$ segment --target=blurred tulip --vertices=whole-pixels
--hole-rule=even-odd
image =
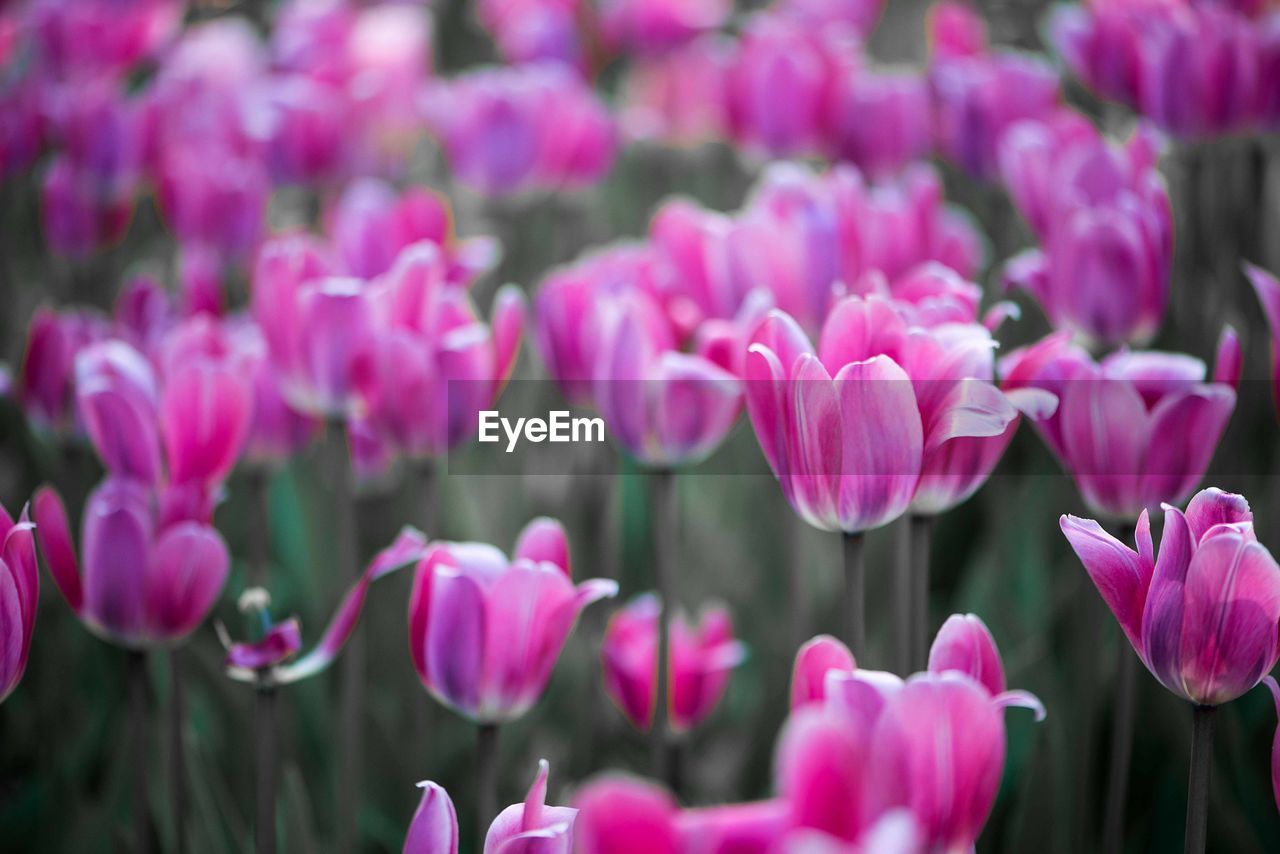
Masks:
[[[417,785],[424,791],[420,803],[412,819],[403,850],[403,854],[458,854],[458,828],[456,810],[447,792],[435,782],[423,781]]]
[[[732,11],[732,3],[727,0],[604,0],[599,11],[600,27],[605,42],[615,50],[631,54],[650,55],[681,46],[703,33],[718,29]]]
[[[74,373],[77,355],[84,348],[108,334],[107,323],[101,318],[87,312],[56,312],[47,308],[39,308],[32,316],[17,381],[17,393],[27,417],[34,423],[48,429],[71,430],[77,422],[73,401]]]
[[[744,645],[733,639],[731,619],[726,609],[715,607],[704,610],[697,625],[690,626],[683,614],[677,613],[670,621],[669,696],[667,700],[671,725],[675,731],[686,731],[696,726],[712,712],[724,694],[732,670],[744,660],[746,653]],[[636,729],[647,732],[653,724],[656,699],[659,600],[651,593],[636,598],[611,616],[603,641],[602,660],[606,692]]]
[[[1206,382],[1206,366],[1200,360],[1181,354],[1121,350],[1097,363],[1064,332],[1008,355],[999,363],[1005,389],[1037,388],[1054,393],[1060,402],[1055,412],[1034,422],[1039,433],[1076,483],[1087,505],[1095,512],[1116,519],[1135,520],[1144,509],[1166,502],[1183,502],[1202,479],[1235,406],[1236,392],[1228,385]]]
[[[637,292],[609,300],[595,315],[600,337],[594,350],[595,370],[592,395],[611,433],[624,448],[646,466],[669,468],[697,463],[713,453],[736,421],[741,407],[741,389],[737,377],[702,356],[678,351],[670,335],[670,327],[658,308]]]
[[[533,63],[548,60],[558,61],[583,71],[587,70],[587,44],[579,25],[581,13],[574,0],[481,0],[477,5],[476,13],[479,21],[494,39],[500,55],[511,64]]]
[[[1278,810],[1280,810],[1280,725],[1278,725],[1271,752],[1271,778],[1274,796]],[[1278,720],[1280,718],[1280,687],[1275,678],[1268,675],[1262,680],[1270,691],[1275,702]]]
[[[574,829],[577,850],[583,854],[623,854],[634,851],[643,851],[655,854],[675,854],[682,850],[676,825],[677,804],[667,791],[650,782],[620,775],[608,775],[583,787],[574,799],[578,814]]]
[[[781,0],[773,6],[779,13],[815,28],[846,27],[863,40],[870,37],[881,15],[885,0]]]
[[[326,669],[335,659],[354,631],[361,614],[370,585],[381,578],[417,562],[425,553],[426,541],[422,533],[411,527],[405,527],[393,543],[375,555],[357,581],[347,592],[316,647],[305,655],[295,658],[301,647],[300,627],[297,619],[293,618],[274,625],[256,642],[231,643],[224,635],[224,644],[227,648],[226,665],[228,676],[238,681],[257,682],[263,679],[271,686],[286,684],[310,677]]]
[[[110,0],[39,0],[31,4],[31,14],[42,60],[61,76],[91,79],[99,75],[120,76],[153,54],[177,31],[182,19],[183,3],[178,0],[129,0],[125,2]]]
[[[974,614],[952,614],[939,630],[929,650],[927,671],[936,674],[955,672],[964,673],[983,687],[999,708],[1020,707],[1033,711],[1036,721],[1042,721],[1046,716],[1045,710],[1037,696],[1023,690],[1007,690],[1002,660],[994,639],[984,622]]]
[[[727,129],[725,92],[732,42],[720,34],[701,37],[687,44],[656,56],[639,59],[628,66],[623,85],[621,121],[628,135],[640,139],[656,139],[665,143],[690,144],[725,136]]]
[[[229,568],[229,551],[221,536],[211,526],[188,520],[166,525],[160,514],[165,497],[143,482],[110,476],[90,494],[84,511],[81,559],[78,563],[62,499],[48,486],[38,492],[34,501],[38,540],[58,589],[85,626],[107,641],[133,650],[180,642],[204,620],[223,587]]]
[[[1244,269],[1255,290],[1271,333],[1271,344],[1273,400],[1280,416],[1280,281],[1262,268],[1246,264]]]
[[[332,276],[334,265],[318,241],[303,235],[291,235],[271,240],[262,248],[253,274],[252,312],[262,331],[286,401],[303,413],[331,418],[345,415],[356,406],[356,360],[374,334],[374,316],[369,294],[362,281]]]
[[[553,520],[542,519],[531,522],[521,534],[511,560],[493,546],[479,543],[432,543],[418,567],[409,608],[409,640],[412,659],[424,686],[443,704],[478,723],[499,723],[517,719],[536,702],[544,688],[561,649],[581,610],[593,601],[617,594],[617,583],[597,578],[574,586],[570,578],[564,530]]]
[[[237,317],[230,321],[229,337],[235,361],[243,377],[247,376],[252,396],[252,417],[245,440],[243,452],[244,458],[252,465],[272,465],[286,461],[315,438],[319,425],[318,421],[293,409],[283,397],[277,376],[270,361],[263,335],[259,327],[247,317]]]
[[[1149,129],[1141,128],[1122,147],[1105,141],[1083,118],[1067,112],[1048,122],[1021,122],[1003,137],[1000,153],[1002,172],[1017,205],[1041,239],[1043,249],[1026,251],[1008,262],[1006,280],[1031,292],[1055,327],[1071,329],[1103,345],[1150,340],[1161,322],[1167,302],[1173,246],[1173,219],[1168,193],[1154,161],[1159,150]]]
[[[825,689],[827,676],[829,672],[850,673],[856,669],[854,658],[848,647],[838,640],[828,635],[820,635],[806,642],[797,653],[793,667],[791,686],[791,711],[815,703],[822,703],[826,696]]]
[[[1280,631],[1280,566],[1255,538],[1252,513],[1245,498],[1212,488],[1195,494],[1185,512],[1166,504],[1159,554],[1155,555],[1146,511],[1137,522],[1137,552],[1105,532],[1097,522],[1070,516],[1061,517],[1061,528],[1143,663],[1167,689],[1199,706],[1214,706],[1234,699],[1258,684],[1280,657],[1276,634]]]
[[[485,854],[514,854],[532,849],[549,854],[571,854],[574,850],[574,825],[579,810],[571,807],[545,805],[549,764],[542,758],[536,776],[523,803],[508,806],[494,820],[485,838],[483,850]]]
[[[988,35],[985,21],[979,11],[966,0],[940,0],[929,7],[926,13],[930,55],[942,57],[964,57],[982,55],[988,51]]]
[[[64,155],[60,155],[47,167],[41,187],[41,213],[43,234],[54,252],[78,259],[82,259],[105,247],[115,244],[123,237],[132,215],[134,202],[134,184],[118,183],[111,187],[103,188],[96,185],[94,179],[79,169]]]
[[[110,474],[150,483],[158,482],[161,474],[161,451],[159,431],[159,382],[152,367],[140,353],[122,341],[110,340],[89,346],[76,357],[75,372],[77,404],[87,432]]]
[[[881,298],[849,297],[839,303],[825,323],[817,351],[793,319],[776,311],[756,330],[747,363],[747,408],[764,454],[794,509],[810,524],[825,530],[858,533],[879,527],[900,516],[911,505],[926,464],[945,490],[953,473],[948,468],[948,442],[1002,436],[1017,417],[1017,408],[984,377],[990,375],[991,337],[978,325],[946,335],[908,326],[894,304]],[[960,492],[977,486],[966,476]]]
[[[33,532],[35,526],[30,522],[26,506],[16,523],[0,505],[0,637],[4,638],[0,650],[0,703],[14,691],[26,668],[37,612],[39,585],[38,567]]]
[[[837,158],[852,162],[872,177],[894,174],[908,164],[926,157],[932,145],[929,93],[926,83],[918,72],[882,72],[871,69],[860,69],[841,77],[837,85],[836,106],[832,111],[831,146]]]
[[[466,293],[444,281],[447,273],[436,245],[424,241],[403,251],[390,272],[370,286],[376,311],[374,332],[354,361],[355,390],[359,398],[360,420],[373,439],[386,445],[389,450],[415,459],[438,456],[476,433],[479,412],[492,406],[509,378],[521,343],[525,306],[522,294],[514,285],[500,289],[495,297],[491,324],[484,324]]]

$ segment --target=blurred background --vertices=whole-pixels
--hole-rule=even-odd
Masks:
[[[985,489],[935,525],[930,618],[934,628],[953,612],[974,612],[986,620],[1004,655],[1010,685],[1036,692],[1049,711],[1045,723],[1010,714],[1005,780],[979,852],[1082,851],[1101,821],[1115,648],[1122,637],[1057,528],[1060,513],[1091,515],[1036,435],[1023,428]],[[712,804],[768,795],[775,737],[787,711],[787,687],[796,641],[785,611],[790,567],[803,567],[813,632],[838,630],[840,542],[797,521],[765,466],[745,417],[711,461],[679,478],[679,601],[691,613],[712,602],[726,604],[750,653],[712,717],[689,736],[685,803]],[[543,513],[561,519],[569,531],[576,577],[616,577],[621,597],[589,608],[565,648],[541,703],[502,732],[500,803],[520,801],[541,757],[551,761],[551,803],[566,802],[575,786],[602,769],[649,770],[648,745],[600,690],[599,648],[607,614],[650,584],[649,474],[631,462],[608,474],[486,472],[475,448],[453,452],[440,478],[434,537],[490,542],[508,551],[526,521]],[[31,661],[18,693],[0,707],[0,850],[90,852],[128,848],[130,764],[138,761],[126,742],[125,655],[86,632],[45,577]],[[1191,246],[1186,234],[1209,232],[1239,247],[1239,255],[1277,269],[1280,139],[1255,135],[1171,146],[1160,164],[1174,198],[1178,234],[1171,311],[1155,345],[1211,359],[1217,328],[1204,315],[1234,323],[1246,343],[1245,377],[1235,415],[1206,483],[1249,496],[1263,543],[1280,548],[1280,456],[1267,376],[1269,340],[1252,293],[1235,267]],[[453,182],[431,142],[423,140],[402,183],[432,186],[449,194],[460,235],[494,234],[505,246],[500,267],[475,285],[476,300],[487,307],[498,284],[513,281],[531,293],[547,271],[593,246],[644,234],[656,203],[674,192],[721,211],[740,207],[763,164],[720,141],[677,149],[643,141],[623,146],[606,178],[590,188],[493,201]],[[452,792],[469,840],[473,726],[427,698],[407,656],[406,613],[412,573],[402,572],[373,587],[365,616],[369,667],[364,792],[359,822],[367,850],[399,851],[424,778]],[[108,308],[122,281],[141,270],[173,282],[176,250],[149,197],[140,200],[123,240],[87,264],[70,265],[46,246],[39,223],[38,163],[0,183],[0,358],[18,366],[35,307],[74,300]],[[194,851],[247,850],[252,834],[252,689],[226,679],[212,619],[188,642],[188,749]],[[317,443],[271,476],[267,489],[272,593],[277,613],[298,613],[306,638],[315,638],[335,607],[347,577],[335,577],[330,511]],[[1214,762],[1209,849],[1242,854],[1280,850],[1280,820],[1272,802],[1267,760],[1276,723],[1270,697],[1258,690],[1221,709]],[[333,823],[337,669],[281,693],[283,851],[327,850]],[[1138,724],[1129,795],[1126,850],[1163,852],[1181,844],[1192,710],[1142,671],[1138,681]],[[17,509],[42,482],[57,484],[74,516],[102,470],[89,445],[32,430],[15,401],[0,400],[0,502]],[[989,243],[982,285],[997,296],[999,264],[1033,240],[1002,190],[939,161],[949,199],[972,211]],[[363,484],[357,508],[362,559],[422,516],[423,499],[412,479],[394,474]],[[243,634],[236,599],[245,588],[258,508],[249,499],[251,474],[236,472],[215,518],[235,558],[231,578],[213,617]],[[468,1],[440,0],[432,13],[437,75],[499,60]],[[902,522],[868,536],[869,667],[889,665],[890,565]],[[890,0],[868,46],[876,61],[920,67],[925,63],[924,1]],[[1041,50],[1045,2],[982,3],[997,44]],[[1005,350],[1040,338],[1049,328],[1034,305],[1018,294],[1024,318],[1001,331]],[[261,23],[272,3],[198,4],[186,13],[191,21],[240,14]],[[1121,129],[1128,118],[1067,81],[1067,99],[1109,128]],[[306,200],[282,191],[269,201],[273,226],[307,220]],[[513,385],[546,376],[526,338]],[[149,663],[155,697],[163,704],[168,675],[162,657]],[[166,822],[164,773],[150,775],[158,822]],[[606,99],[617,91],[619,71],[606,67],[597,82]],[[1091,625],[1078,619],[1082,595],[1098,608]],[[158,738],[149,761],[161,770],[165,747]],[[554,398],[547,384],[524,393]],[[1080,693],[1082,673],[1095,687]]]

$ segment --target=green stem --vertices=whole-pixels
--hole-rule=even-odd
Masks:
[[[675,769],[670,750],[669,692],[670,620],[676,608],[675,577],[675,560],[679,518],[675,486],[675,474],[667,470],[655,472],[652,478],[652,500],[654,552],[654,582],[658,599],[658,642],[656,660],[657,674],[651,735],[655,777],[670,784],[679,783],[674,779]]]
[[[1202,854],[1206,849],[1208,806],[1216,707],[1196,705],[1193,711],[1193,735],[1189,778],[1184,853],[1189,854]]]
[[[847,533],[843,535],[843,565],[844,571],[843,620],[845,638],[857,661],[865,661],[866,647],[865,600],[865,573],[864,536],[861,532],[851,534]]]

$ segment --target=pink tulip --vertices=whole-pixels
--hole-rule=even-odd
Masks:
[[[586,71],[586,48],[579,24],[580,13],[573,0],[482,0],[477,5],[477,17],[482,27],[493,37],[500,55],[510,64],[534,63],[549,59]]]
[[[265,157],[272,179],[278,183],[321,183],[333,178],[340,172],[346,161],[349,142],[345,134],[348,105],[340,90],[299,73],[275,75],[261,81],[261,110],[267,124]]]
[[[132,215],[134,202],[134,185],[117,183],[112,188],[97,187],[94,177],[79,169],[66,156],[57,156],[46,171],[41,187],[41,216],[43,233],[53,251],[75,258],[84,258],[103,248],[118,243],[127,229]]]
[[[403,854],[458,854],[458,828],[456,810],[447,792],[435,782],[423,781],[418,784],[423,791],[421,801],[412,819],[403,850]]]
[[[521,342],[525,305],[520,291],[512,285],[500,290],[495,298],[491,324],[483,324],[466,293],[446,283],[447,269],[437,247],[428,241],[408,247],[385,276],[370,285],[375,312],[375,331],[354,361],[355,388],[360,400],[361,419],[369,434],[394,451],[414,458],[438,456],[476,433],[479,411],[492,407],[510,375]]]
[[[425,99],[428,126],[438,137],[457,178],[487,196],[587,185],[598,181],[612,164],[616,143],[612,119],[591,89],[571,70],[555,63],[474,71],[431,88]]]
[[[661,55],[639,59],[628,67],[623,85],[621,121],[629,136],[641,139],[655,139],[675,144],[694,143],[725,136],[727,130],[725,91],[732,43],[721,35],[707,35]]]
[[[701,355],[680,352],[670,336],[670,326],[658,307],[638,292],[617,297],[598,307],[594,322],[598,324],[600,338],[593,351],[596,362],[592,396],[612,434],[627,451],[647,466],[668,468],[696,463],[713,453],[735,422],[741,407],[741,390],[738,378]]]
[[[717,607],[704,610],[696,626],[691,626],[681,613],[671,620],[669,671],[670,675],[669,716],[673,730],[684,731],[694,728],[713,711],[723,696],[732,670],[744,660],[746,652],[744,645],[733,639],[731,619],[726,609]],[[654,595],[639,596],[611,617],[603,640],[602,659],[606,692],[631,723],[640,731],[648,731],[652,724],[656,703],[658,627],[657,622],[660,603]]]
[[[931,55],[943,57],[965,57],[985,54],[988,49],[988,37],[986,23],[979,11],[964,0],[938,0],[927,11],[927,26]]]
[[[1246,265],[1244,269],[1255,290],[1271,333],[1271,344],[1273,399],[1280,415],[1280,281],[1263,269],[1252,265]]]
[[[298,620],[293,618],[274,625],[255,643],[231,643],[225,637],[227,674],[233,679],[246,682],[258,682],[264,678],[271,685],[286,684],[310,677],[326,669],[335,659],[353,632],[361,614],[370,585],[381,578],[417,562],[425,553],[426,541],[421,532],[406,526],[393,543],[376,554],[358,580],[348,591],[315,648],[306,654],[295,658],[301,647],[301,632]]]
[[[752,17],[744,29],[730,65],[727,82],[728,114],[732,134],[739,143],[768,156],[790,156],[815,153],[821,148],[831,90],[840,59],[848,49],[837,34],[824,30],[816,30],[781,14],[766,12]]]
[[[35,526],[29,521],[26,506],[16,523],[4,508],[0,505],[0,636],[4,639],[0,649],[0,703],[12,693],[21,679],[26,667],[36,618],[39,586],[38,569],[33,532]]]
[[[120,76],[153,54],[168,41],[181,25],[183,5],[179,0],[130,0],[122,3],[111,0],[41,0],[30,4],[31,20],[38,40],[41,59],[59,76],[91,79],[98,75]]]
[[[1137,524],[1137,552],[1115,539],[1093,521],[1063,515],[1060,526],[1144,664],[1166,688],[1200,706],[1226,703],[1258,684],[1280,657],[1276,634],[1280,627],[1280,566],[1255,538],[1252,515],[1244,497],[1206,488],[1193,497],[1185,512],[1165,504],[1165,523],[1158,556],[1154,552],[1147,514],[1144,510]]]
[[[939,475],[946,501],[956,499],[980,484],[986,473],[950,467],[953,442],[1003,436],[1017,415],[1016,407],[985,378],[990,376],[990,336],[980,327],[958,329],[946,335],[908,326],[898,308],[887,299],[854,297],[841,301],[827,319],[816,351],[799,326],[787,315],[775,311],[756,331],[747,361],[747,408],[762,448],[792,507],[809,523],[822,529],[856,533],[883,526],[906,511],[915,497],[922,472]],[[950,482],[959,473],[965,474],[959,485]]]
[[[615,50],[632,54],[653,55],[686,44],[699,35],[719,28],[732,10],[732,3],[725,0],[604,0],[599,13],[601,32],[606,43]]]
[[[928,672],[938,674],[957,672],[965,674],[984,687],[998,707],[1021,707],[1033,711],[1037,721],[1042,721],[1046,715],[1044,707],[1036,696],[1024,690],[1007,690],[1002,660],[994,639],[984,622],[974,614],[954,614],[947,619],[939,630],[930,649],[927,668]]]
[[[333,276],[334,264],[318,241],[303,235],[292,235],[270,240],[261,251],[253,275],[252,313],[262,330],[286,400],[296,409],[310,415],[330,417],[343,416],[356,405],[356,363],[374,332],[374,311],[365,282]]]
[[[513,854],[533,850],[547,854],[571,854],[574,850],[574,825],[579,810],[571,807],[545,805],[550,764],[544,759],[539,761],[539,770],[524,802],[508,806],[493,821],[484,840],[484,854]]]
[[[320,422],[293,409],[283,397],[278,378],[271,364],[262,332],[257,325],[247,318],[236,318],[231,321],[229,335],[235,361],[244,376],[248,377],[252,400],[250,408],[252,415],[243,449],[243,457],[252,465],[271,465],[286,461],[311,441],[317,433]]]
[[[654,854],[676,854],[682,850],[676,823],[678,808],[670,794],[655,784],[619,775],[604,777],[584,787],[573,801],[579,812],[575,824],[575,841],[580,854],[629,854],[633,852],[650,852]]]
[[[1009,262],[1006,279],[1027,289],[1039,302],[1055,327],[1072,329],[1097,342],[1112,345],[1126,341],[1144,342],[1154,334],[1163,316],[1167,301],[1172,250],[1173,216],[1166,187],[1155,166],[1157,148],[1149,131],[1139,131],[1122,147],[1108,143],[1081,118],[1068,113],[1050,123],[1024,122],[1014,126],[1003,138],[1000,165],[1017,204],[1041,239],[1043,249],[1026,251]]]
[[[424,685],[438,700],[462,715],[481,723],[498,723],[517,719],[537,701],[580,610],[598,599],[616,595],[617,583],[597,578],[574,586],[570,576],[565,535],[558,522],[541,518],[530,523],[521,534],[511,560],[493,546],[479,543],[432,543],[418,567],[409,608],[409,637],[411,657]]]
[[[1199,359],[1179,354],[1122,350],[1097,363],[1064,332],[1008,355],[999,364],[1006,389],[1037,388],[1054,393],[1060,402],[1056,412],[1035,422],[1038,431],[1076,483],[1087,505],[1096,513],[1119,519],[1135,520],[1143,510],[1165,502],[1183,502],[1202,479],[1236,403],[1236,393],[1229,385],[1206,381],[1206,367]]]
[[[110,340],[87,347],[76,357],[75,380],[78,409],[88,434],[109,473],[149,483],[158,482],[162,473],[159,416],[160,385],[152,367],[140,353],[122,341]]]
[[[465,286],[497,264],[500,248],[492,237],[460,239],[455,235],[453,217],[446,198],[424,188],[413,188],[398,196],[388,184],[368,178],[351,183],[329,214],[327,228],[340,261],[348,273],[359,278],[373,278],[387,272],[405,249],[413,244],[426,241],[438,247],[448,267],[446,277],[449,282]]]
[[[855,164],[870,176],[890,175],[899,171],[907,164],[926,157],[932,146],[929,94],[927,84],[917,72],[882,72],[871,69],[860,69],[842,77],[835,96],[837,107],[832,111],[831,144],[837,157]]]
[[[41,307],[32,315],[25,348],[17,379],[17,394],[29,419],[42,427],[57,430],[70,430],[76,422],[74,407],[74,371],[77,354],[90,344],[108,335],[107,323],[102,317],[86,312],[57,312]]]
[[[846,28],[863,40],[870,37],[881,15],[885,0],[782,0],[773,6],[779,13],[815,28]]]
[[[856,668],[854,658],[847,646],[840,641],[828,635],[820,635],[806,642],[796,654],[792,675],[790,708],[794,711],[800,707],[825,701],[827,676],[829,672],[852,673]]]
[[[936,51],[931,58],[929,74],[933,96],[935,129],[938,147],[946,157],[977,178],[990,179],[996,176],[998,149],[1003,135],[1016,121],[1047,116],[1056,108],[1060,96],[1058,75],[1046,62],[1034,55],[1016,52],[990,53],[984,52],[966,55],[949,54],[947,40],[935,40]],[[935,25],[946,19],[936,18]]]
[[[161,512],[168,498],[141,481],[109,476],[89,497],[84,511],[81,559],[78,563],[65,510],[59,496],[46,486],[34,497],[37,537],[57,587],[82,622],[103,639],[133,650],[182,641],[204,620],[223,587],[229,567],[229,554],[225,542],[213,527],[193,521],[166,522]]]
[[[243,155],[219,144],[192,144],[166,147],[157,174],[157,192],[160,208],[167,224],[181,242],[209,247],[225,259],[245,258],[255,248],[264,228],[269,187],[265,169],[257,158]]]

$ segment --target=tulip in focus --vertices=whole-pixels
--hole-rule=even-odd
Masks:
[[[500,723],[517,719],[539,699],[558,656],[581,610],[596,600],[616,595],[617,585],[612,580],[592,579],[575,586],[571,580],[567,542],[562,526],[546,518],[532,521],[521,533],[511,559],[490,544],[433,542],[418,566],[409,607],[409,639],[412,661],[426,689],[447,707],[479,723]]]
[[[191,520],[168,522],[160,515],[167,498],[146,482],[110,476],[91,493],[85,505],[80,553],[78,560],[65,509],[57,493],[47,486],[36,493],[34,504],[38,540],[57,588],[85,626],[108,642],[130,649],[143,649],[180,642],[202,622],[218,598],[227,576],[230,559],[226,543],[212,526]]]
[[[1256,540],[1251,510],[1244,497],[1212,488],[1197,492],[1184,511],[1166,504],[1159,553],[1154,550],[1147,512],[1143,512],[1136,529],[1137,551],[1108,534],[1096,521],[1069,516],[1061,517],[1061,528],[1144,665],[1169,690],[1198,706],[1215,706],[1232,700],[1259,684],[1280,658],[1280,568],[1267,549]]]
[[[733,638],[730,616],[724,608],[714,607],[703,611],[697,625],[690,625],[683,614],[677,613],[671,620],[669,671],[669,720],[674,731],[686,731],[695,727],[711,713],[721,700],[733,669],[746,658],[745,646]],[[637,598],[611,617],[603,639],[602,656],[605,691],[634,727],[647,732],[652,725],[656,701],[659,600],[650,593]]]
[[[0,703],[13,692],[22,677],[26,667],[36,619],[39,588],[38,568],[33,531],[35,526],[30,522],[25,508],[16,523],[4,508],[0,505],[0,625],[3,642],[0,646]]]
[[[1060,401],[1056,411],[1036,421],[1034,426],[1075,482],[1091,511],[1115,519],[1135,521],[1146,508],[1185,500],[1202,480],[1237,401],[1235,390],[1216,375],[1207,383],[1205,363],[1188,355],[1148,351],[1118,351],[1097,363],[1065,333],[1059,333],[1004,357],[999,364],[1005,389],[1036,388],[1054,393]]]

